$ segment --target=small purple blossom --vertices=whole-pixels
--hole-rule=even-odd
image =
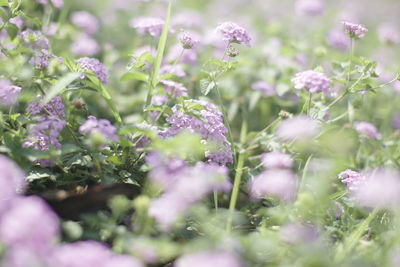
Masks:
[[[49,250],[58,236],[59,234],[59,221],[56,215],[41,198],[34,196],[28,197],[20,197],[14,200],[13,201],[8,211],[2,216],[2,220],[0,222],[0,240],[9,247],[26,248],[38,252],[45,252]]]
[[[138,18],[134,18],[130,23],[130,26],[136,29],[139,34],[143,35],[148,34],[154,37],[156,37],[160,35],[162,31],[164,24],[164,20],[158,18],[148,17],[142,17]]]
[[[373,124],[366,122],[356,122],[354,125],[354,129],[360,134],[366,137],[373,139],[379,139],[382,137],[380,133],[379,133],[377,129]]]
[[[379,40],[383,43],[393,44],[397,44],[400,43],[400,35],[399,31],[394,25],[390,24],[381,24],[383,25],[379,26],[378,31]]]
[[[272,152],[266,153],[262,155],[262,162],[265,168],[270,169],[288,169],[292,167],[293,165],[293,160],[290,155],[278,151],[274,151]]]
[[[194,37],[186,32],[182,32],[179,38],[181,44],[184,49],[192,49],[199,41],[195,39],[194,38]]]
[[[296,190],[296,176],[292,172],[288,170],[275,169],[265,171],[250,181],[249,187],[250,189],[250,194],[253,199],[259,199],[267,197],[277,197],[285,202],[289,202],[293,200],[295,196]]]
[[[87,70],[92,71],[95,76],[104,84],[108,84],[108,73],[104,66],[99,60],[95,58],[84,57],[77,60],[76,61],[79,65],[81,70]]]
[[[365,178],[364,174],[348,169],[340,173],[339,173],[338,177],[344,185],[345,184],[346,184],[350,192],[353,192],[357,191],[362,183],[365,182]]]
[[[163,84],[166,91],[169,95],[175,98],[178,97],[182,97],[180,96],[186,97],[188,96],[187,89],[183,84],[169,80],[163,80],[162,79],[161,84]]]
[[[364,25],[349,22],[347,21],[342,21],[343,27],[344,27],[344,31],[350,36],[350,38],[358,39],[364,37],[365,33],[368,32],[368,29],[363,26]]]
[[[99,25],[99,23],[96,17],[89,13],[85,11],[76,11],[71,14],[71,22],[76,26],[82,29],[85,33],[90,34],[94,34],[98,31]]]
[[[10,18],[9,22],[15,25],[20,29],[22,29],[22,27],[23,27],[25,23],[22,17],[20,16],[16,16],[12,18]]]
[[[250,46],[250,44],[251,38],[246,30],[235,23],[231,22],[225,22],[221,24],[216,28],[216,32],[220,33],[222,36],[224,41],[231,43],[236,43],[240,44],[244,43],[246,46]]]
[[[305,243],[309,243],[314,241],[318,239],[319,236],[316,227],[310,224],[298,223],[293,223],[285,225],[280,229],[280,231],[281,239],[285,242],[291,244]]]
[[[348,50],[350,45],[350,40],[343,31],[335,29],[334,29],[330,31],[327,36],[327,44],[332,47],[344,52]]]
[[[185,77],[186,75],[185,71],[184,70],[182,65],[180,64],[175,65],[163,64],[160,69],[160,73],[161,75],[166,74],[172,74],[178,77],[179,78]]]
[[[30,29],[28,29],[20,33],[20,36],[24,44],[25,45],[35,50],[39,50],[39,51],[43,49],[47,50],[49,47],[49,43],[48,39],[44,36],[42,32],[38,31],[34,31]]]
[[[96,40],[92,38],[86,34],[79,34],[75,39],[70,48],[72,53],[77,56],[92,56],[100,52],[100,49],[99,45]]]
[[[109,120],[103,119],[97,119],[97,118],[93,116],[89,116],[87,120],[79,127],[79,131],[82,133],[92,135],[99,134],[104,137],[105,140],[109,140],[114,141],[118,140],[118,136],[116,134],[117,128],[111,124]]]
[[[35,0],[40,4],[45,5],[49,5],[49,2],[51,2],[54,6],[55,7],[59,9],[63,7],[63,0]]]
[[[317,122],[309,117],[304,115],[299,115],[292,118],[285,120],[278,125],[276,132],[277,136],[281,139],[285,141],[299,140],[306,139],[310,139],[317,135],[319,131],[319,126]]]
[[[176,260],[174,266],[179,267],[201,267],[205,266],[212,267],[243,267],[245,266],[240,259],[236,254],[230,252],[220,251],[202,251],[204,252],[199,252],[185,255]]]
[[[322,0],[296,0],[295,5],[295,9],[297,14],[309,16],[317,16],[322,14],[324,9],[324,4]]]
[[[258,81],[254,83],[251,86],[252,89],[257,91],[261,91],[265,96],[271,96],[276,95],[276,92],[274,87],[270,84],[264,81]]]
[[[330,81],[323,73],[311,70],[307,70],[296,74],[292,81],[294,85],[295,89],[299,90],[301,89],[305,89],[309,91],[311,93],[319,93],[321,92],[328,93],[330,89]]]
[[[12,84],[9,80],[5,79],[0,79],[0,106],[6,107],[10,107],[14,105],[17,101],[18,96],[21,90],[21,88]]]

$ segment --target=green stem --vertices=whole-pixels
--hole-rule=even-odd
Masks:
[[[232,225],[233,215],[236,205],[238,197],[241,181],[243,170],[244,163],[246,155],[245,151],[240,151],[239,154],[237,165],[235,171],[234,183],[233,187],[230,201],[229,206],[229,215],[226,228],[229,233],[232,229]],[[246,140],[247,130],[247,121],[243,119],[240,137],[240,144],[244,144]]]

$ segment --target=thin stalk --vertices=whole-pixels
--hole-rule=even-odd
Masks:
[[[171,14],[171,2],[169,2],[168,5],[165,21],[158,45],[157,49],[157,53],[155,63],[154,63],[152,75],[150,80],[149,83],[148,93],[146,101],[146,108],[150,106],[153,95],[154,89],[157,86],[159,77],[159,72],[163,57],[167,40],[170,20]],[[150,113],[146,110],[145,115],[146,119],[148,119],[148,114]]]
[[[309,93],[308,106],[307,115],[311,114],[310,113],[312,98],[312,94],[310,91]]]
[[[241,181],[246,154],[244,151],[240,151],[239,153],[237,165],[235,171],[234,183],[233,187],[230,201],[229,206],[229,215],[226,228],[228,232],[231,232],[232,228],[233,213],[235,209],[238,197]],[[241,129],[240,140],[240,144],[244,144],[246,140],[247,130],[247,121],[243,120]]]
[[[352,67],[353,58],[354,54],[354,50],[355,42],[353,38],[351,38],[350,48],[349,55],[349,67],[347,80],[348,84],[350,82]]]

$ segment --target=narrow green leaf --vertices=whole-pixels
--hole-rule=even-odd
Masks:
[[[65,75],[60,79],[52,86],[50,90],[46,95],[42,102],[43,106],[44,105],[50,101],[51,99],[59,94],[71,83],[78,78],[81,74],[79,73],[73,72],[75,73],[69,73]]]
[[[15,24],[9,23],[6,28],[6,30],[9,36],[12,40],[16,37],[18,32],[18,28]]]
[[[0,0],[0,6],[8,6],[8,0]]]

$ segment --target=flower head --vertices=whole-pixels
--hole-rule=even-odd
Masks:
[[[351,38],[358,39],[364,37],[365,33],[368,32],[368,29],[363,26],[364,25],[349,22],[347,21],[342,21],[343,27],[344,25],[344,30],[350,37]]]
[[[184,87],[184,85],[180,83],[169,80],[163,80],[162,79],[161,84],[163,84],[165,89],[168,94],[175,98],[178,97],[182,96],[187,97],[188,95],[186,87]]]
[[[180,36],[180,38],[179,39],[181,44],[184,49],[192,49],[199,41],[195,39],[194,38],[194,37],[186,32],[183,32]]]
[[[400,43],[400,35],[399,31],[394,25],[390,24],[383,24],[378,28],[378,32],[379,40],[383,43],[393,44],[397,44]]]
[[[312,138],[319,133],[319,126],[317,122],[309,117],[304,115],[297,115],[292,118],[285,120],[278,125],[276,132],[277,136],[281,139],[285,141],[308,139]]]
[[[108,73],[104,66],[99,60],[95,58],[84,57],[77,60],[76,61],[79,65],[81,70],[88,70],[92,71],[95,76],[104,84],[108,84]]]
[[[319,0],[297,0],[295,3],[295,9],[298,14],[303,15],[312,16],[316,16],[322,14],[324,8],[324,4],[323,1]]]
[[[266,153],[262,155],[262,162],[265,168],[270,169],[282,169],[291,168],[293,164],[293,160],[290,156],[290,155],[277,151],[273,151],[273,152]]]
[[[96,54],[100,51],[100,49],[99,45],[96,40],[86,34],[79,34],[75,39],[70,48],[72,53],[77,56],[92,56]]]
[[[299,90],[301,89],[305,89],[309,91],[311,93],[317,93],[321,92],[328,93],[330,89],[330,84],[329,86],[330,81],[323,73],[311,70],[307,70],[296,74],[292,81],[294,84],[295,89]]]
[[[360,134],[366,137],[373,139],[379,139],[382,137],[380,133],[379,133],[377,129],[373,124],[366,122],[356,122],[354,126],[354,129]]]
[[[361,173],[349,169],[339,173],[338,177],[341,181],[342,183],[346,184],[349,190],[349,191],[354,192],[358,190],[361,183],[362,184],[365,180],[365,175]]]
[[[16,102],[19,94],[21,90],[21,88],[12,84],[9,80],[5,79],[0,79],[0,106],[9,107],[13,106]]]
[[[231,43],[236,43],[240,44],[244,43],[245,45],[250,46],[250,44],[251,38],[246,30],[235,23],[231,22],[225,22],[221,24],[216,28],[216,31],[222,35],[224,41]]]
[[[155,37],[160,35],[162,31],[164,25],[164,21],[162,19],[150,17],[142,17],[138,18],[134,18],[130,23],[130,26],[136,29],[138,33],[142,35],[147,34],[148,34]]]
[[[89,13],[85,11],[76,11],[71,14],[71,20],[74,25],[80,28],[85,32],[88,34],[93,34],[97,32],[99,27],[99,23],[96,17]]]
[[[118,138],[116,134],[117,128],[111,124],[109,120],[103,119],[97,119],[97,118],[93,116],[89,116],[87,120],[81,125],[79,129],[81,133],[85,133],[91,135],[99,134],[106,140],[116,141]]]

